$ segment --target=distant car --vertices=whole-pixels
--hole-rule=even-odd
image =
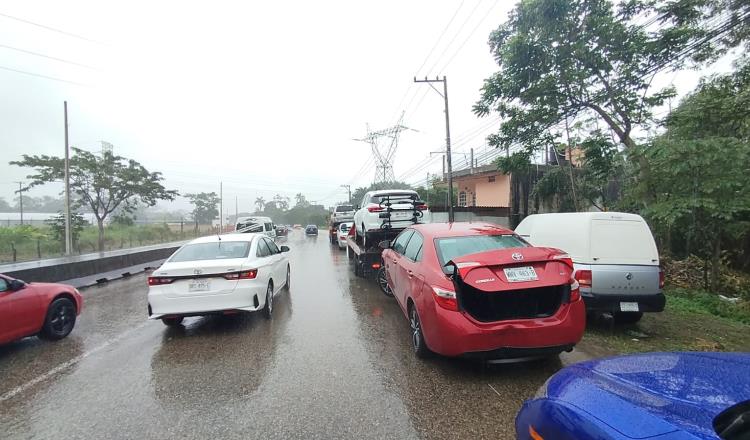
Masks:
[[[301,229],[302,227],[302,225],[298,224],[296,224],[292,227],[295,229]]]
[[[342,223],[338,226],[337,231],[337,244],[340,249],[345,249],[347,246],[346,240],[350,229],[354,226],[352,222],[347,223]]]
[[[525,402],[516,418],[516,439],[529,440],[547,439],[566,440],[618,440],[643,439],[686,440],[710,439],[739,440],[750,438],[750,353],[648,353],[593,360],[568,366],[549,378],[532,399]]]
[[[83,305],[83,300],[78,290],[68,284],[27,282],[0,274],[0,345],[29,336],[37,335],[41,338],[51,340],[58,340],[64,338],[73,330],[77,317],[80,313]]]
[[[289,231],[287,227],[283,225],[281,225],[276,227],[276,236],[287,236]]]
[[[515,229],[516,233],[535,246],[547,246],[561,249],[570,255],[574,264],[575,272],[587,310],[613,313],[616,322],[633,323],[641,319],[644,312],[660,312],[664,310],[665,297],[662,291],[665,276],[660,269],[658,250],[648,225],[643,218],[635,214],[612,212],[589,212],[585,213],[561,213],[528,215]]]
[[[354,216],[355,212],[354,206],[350,204],[343,204],[335,207],[331,217],[331,221],[335,223],[338,222],[349,222],[353,221]]]
[[[240,232],[257,233],[259,232],[264,234],[269,237],[274,238],[276,235],[276,229],[271,218],[267,217],[238,217],[235,226],[235,231]]]
[[[382,242],[387,284],[411,325],[413,350],[421,358],[432,352],[447,356],[461,356],[489,360],[505,358],[524,358],[556,355],[563,351],[569,351],[581,340],[585,327],[585,308],[574,279],[572,263],[567,255],[558,249],[532,247],[512,231],[490,223],[466,223],[459,222],[416,225],[406,228],[391,242]]]
[[[168,326],[180,325],[184,317],[226,313],[262,311],[270,319],[273,311],[273,298],[283,287],[289,287],[290,267],[286,253],[290,249],[286,246],[277,247],[273,240],[261,233],[247,233],[206,236],[194,240],[180,248],[148,278],[148,309],[149,319],[160,319]]]
[[[305,228],[305,234],[308,235],[318,235],[318,227],[315,225],[307,225]]]
[[[416,223],[430,223],[430,214],[427,205],[420,201],[418,193],[411,190],[379,190],[367,192],[364,196],[359,208],[354,215],[355,230],[357,235],[362,239],[363,246],[368,247],[368,242],[376,246],[382,235],[383,231],[397,231]]]

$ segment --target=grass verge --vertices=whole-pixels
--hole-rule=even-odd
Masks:
[[[663,313],[646,313],[640,322],[630,325],[615,325],[610,320],[592,319],[587,324],[587,331],[579,348],[592,355],[599,356],[637,352],[662,351],[750,351],[750,308],[747,303],[734,304],[721,299],[716,295],[700,291],[681,288],[670,288],[664,291],[668,301]]]

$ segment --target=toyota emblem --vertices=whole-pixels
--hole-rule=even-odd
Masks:
[[[200,269],[195,269],[194,272],[195,275],[200,275],[204,272]]]
[[[523,260],[524,257],[523,256],[521,253],[516,252],[511,255],[512,259],[516,261],[520,261]]]
[[[627,274],[626,272],[625,278],[628,280],[632,280],[633,275],[631,274],[633,273],[628,272]]]

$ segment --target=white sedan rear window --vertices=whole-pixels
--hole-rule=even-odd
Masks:
[[[245,241],[238,242],[224,241],[219,242],[188,244],[180,249],[170,258],[169,262],[181,262],[205,260],[227,259],[244,258],[248,256],[250,243]]]

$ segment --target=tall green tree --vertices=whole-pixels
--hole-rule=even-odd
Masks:
[[[61,249],[63,252],[65,249],[65,216],[63,212],[59,212],[57,216],[47,220],[45,222],[50,228],[53,238],[60,243]],[[82,214],[77,212],[71,212],[71,240],[73,247],[77,247],[80,235],[84,228],[88,225],[88,221],[84,218]]]
[[[193,208],[191,215],[195,225],[195,230],[198,230],[199,224],[211,224],[212,220],[219,215],[218,206],[220,202],[218,195],[214,192],[203,192],[199,193],[184,194],[187,199],[188,198]]]
[[[673,88],[651,89],[654,73],[668,65],[674,69],[683,63],[682,52],[701,35],[700,27],[694,23],[680,20],[666,10],[669,1],[631,0],[614,3],[610,0],[522,0],[513,10],[508,21],[491,33],[489,45],[500,70],[485,81],[480,99],[473,109],[480,117],[496,111],[505,120],[498,133],[488,138],[492,145],[503,147],[520,143],[531,151],[547,147],[555,140],[549,128],[563,125],[570,119],[593,116],[611,129],[627,150],[635,150],[637,143],[633,136],[634,128],[648,124],[652,119],[652,109],[662,104],[675,93]],[[654,29],[642,26],[643,15],[660,17],[659,26]]]
[[[722,252],[727,246],[738,242],[750,233],[750,162],[750,62],[745,62],[732,74],[712,77],[702,81],[696,91],[684,99],[669,116],[666,123],[667,131],[653,142],[644,154],[653,173],[634,190],[636,195],[648,188],[656,194],[655,201],[646,207],[644,214],[657,224],[669,228],[685,229],[689,252],[699,253],[711,261],[711,282],[713,290],[718,287],[720,261]]]
[[[178,193],[174,190],[167,190],[162,184],[163,178],[160,172],[151,172],[134,160],[115,155],[109,151],[98,155],[73,147],[73,154],[70,160],[70,182],[71,192],[75,194],[76,206],[87,206],[96,218],[99,232],[98,247],[100,251],[104,250],[105,221],[112,212],[119,209],[125,212],[131,211],[139,204],[146,206],[153,206],[160,200],[174,200]],[[10,164],[35,169],[36,173],[28,176],[32,187],[64,179],[64,158],[44,155],[23,155],[22,160],[9,162]]]
[[[258,212],[262,212],[265,207],[266,203],[265,198],[261,197],[257,197],[254,203],[256,207],[256,211]]]

